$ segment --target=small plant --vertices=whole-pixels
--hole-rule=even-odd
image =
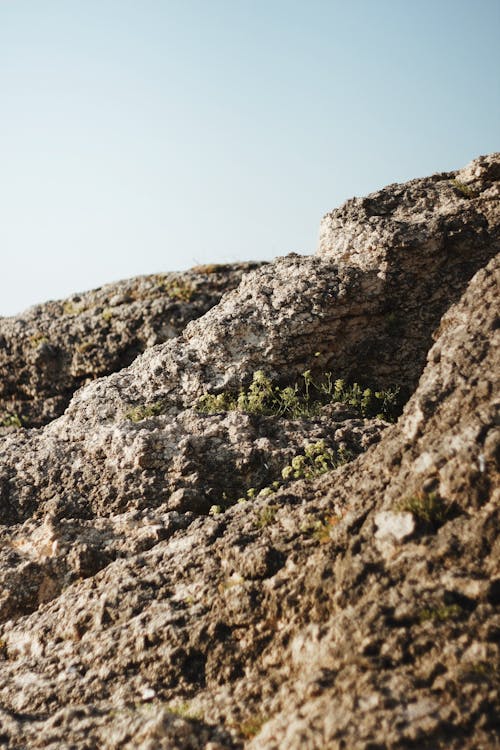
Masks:
[[[22,418],[18,414],[14,413],[5,412],[0,414],[0,427],[13,427],[17,429],[22,428]]]
[[[163,401],[158,401],[148,405],[139,405],[134,407],[125,414],[125,417],[132,422],[139,422],[145,419],[161,415],[166,411],[166,403]]]
[[[494,683],[500,682],[500,668],[497,664],[489,662],[483,662],[477,661],[475,662],[470,662],[463,665],[460,670],[460,675],[461,679],[466,681]]]
[[[477,193],[474,189],[462,182],[457,179],[451,180],[451,184],[455,189],[458,192],[464,197],[471,199],[477,197]]]
[[[263,509],[260,513],[257,518],[256,524],[258,528],[264,528],[270,525],[274,522],[277,510],[276,506],[269,505]]]
[[[102,311],[101,316],[106,322],[110,322],[113,317],[114,313],[112,309],[108,307]]]
[[[424,526],[434,530],[440,527],[451,515],[453,508],[451,504],[447,503],[435,492],[429,493],[422,491],[403,500],[397,507],[398,510],[412,513]]]
[[[260,716],[256,716],[243,721],[235,727],[244,738],[249,740],[255,737],[261,730],[264,724],[268,721],[267,717]]]
[[[303,382],[281,388],[273,385],[270,379],[261,369],[253,374],[252,381],[247,390],[241,390],[237,396],[229,392],[223,392],[219,394],[206,394],[199,399],[196,408],[199,412],[208,414],[226,411],[240,411],[252,414],[283,416],[291,418],[310,418],[318,415],[325,404],[341,402],[353,407],[364,417],[379,417],[393,422],[400,411],[399,388],[380,391],[375,391],[369,388],[364,388],[356,383],[350,385],[341,379],[333,380],[331,372],[327,372],[318,380],[314,380],[310,369],[303,373]]]
[[[176,703],[168,704],[166,707],[169,712],[185,719],[195,721],[200,721],[204,718],[201,712],[194,710],[189,702],[184,702],[182,703]]]
[[[68,299],[63,305],[63,313],[66,315],[73,316],[78,315],[82,313],[88,308],[83,304],[78,304]]]
[[[437,607],[424,608],[420,611],[418,616],[421,623],[426,622],[443,622],[460,617],[463,612],[462,608],[457,604],[453,604],[451,605],[445,605]]]
[[[306,446],[304,453],[296,456],[292,459],[291,463],[284,467],[282,471],[282,476],[284,480],[295,479],[310,479],[332,470],[352,459],[352,454],[345,449],[339,448],[337,452],[328,447],[323,439],[313,444]]]
[[[29,339],[31,346],[35,349],[44,344],[50,343],[48,338],[42,333],[33,334]]]
[[[399,388],[376,391],[370,388],[364,388],[357,383],[349,384],[343,379],[337,379],[333,383],[328,379],[328,394],[332,402],[340,402],[352,407],[361,413],[364,418],[376,417],[394,422],[399,412]]]
[[[212,263],[210,264],[203,264],[196,266],[192,269],[193,272],[203,274],[208,274],[229,272],[232,268],[227,264],[222,264]]]
[[[259,489],[252,487],[248,488],[245,495],[238,498],[236,503],[244,503],[256,498],[261,499],[272,496],[289,482],[298,479],[311,479],[334,469],[343,464],[352,460],[354,456],[350,451],[342,447],[336,450],[329,448],[324,440],[320,440],[305,447],[303,452],[293,457],[290,463],[285,466],[281,472],[282,479],[274,481],[270,484]],[[222,507],[227,507],[233,503],[226,500],[226,504]]]
[[[222,594],[236,587],[241,586],[245,583],[245,578],[237,573],[233,573],[224,579],[218,586],[218,591]]]
[[[77,345],[76,349],[78,352],[83,354],[95,347],[95,342],[89,339],[89,340],[84,341]]]
[[[331,515],[322,520],[317,521],[313,526],[311,530],[314,536],[319,542],[321,544],[325,544],[331,541],[330,533],[333,527],[335,527],[342,519],[342,515]]]
[[[195,292],[194,286],[181,278],[164,278],[161,283],[161,288],[170,298],[182,301],[189,302],[192,298]]]
[[[385,325],[386,331],[389,336],[395,336],[400,335],[403,324],[402,320],[395,311],[390,311],[386,316],[385,321]]]

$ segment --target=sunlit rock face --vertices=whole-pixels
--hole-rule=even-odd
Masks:
[[[63,413],[75,391],[90,381],[118,370],[128,365],[146,349],[177,336],[190,321],[202,315],[218,302],[224,293],[236,287],[245,273],[262,264],[254,263],[236,263],[227,265],[215,264],[200,266],[181,273],[165,273],[133,278],[111,284],[58,301],[37,305],[13,318],[0,318],[0,430],[20,423],[25,426],[39,426],[47,423]]]
[[[167,275],[161,280],[132,280],[70,300],[79,310],[55,302],[2,322],[4,404],[24,404],[40,429],[26,429],[12,419],[0,441],[0,735],[6,748],[273,749],[446,747],[457,750],[498,745],[500,599],[498,374],[499,370],[499,154],[479,158],[460,171],[390,186],[366,199],[354,199],[323,219],[319,254],[313,257],[289,256],[259,267],[253,264]],[[76,355],[63,354],[59,371],[45,368],[45,346],[69,353],[87,330],[99,331],[99,364],[82,364],[88,383],[76,391]],[[53,339],[34,342],[32,360],[26,352],[37,318]],[[117,342],[142,341],[121,361]]]

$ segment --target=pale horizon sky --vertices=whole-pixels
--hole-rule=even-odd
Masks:
[[[199,263],[267,259],[290,252],[314,253],[321,216],[354,195],[363,195],[390,183],[462,167],[478,155],[500,150],[500,0],[329,0],[0,0],[0,251],[3,262],[0,277],[0,316],[15,314],[30,306],[134,275],[184,269]]]

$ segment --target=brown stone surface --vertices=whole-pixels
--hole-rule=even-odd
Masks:
[[[378,255],[361,243],[348,257],[283,258],[244,276],[239,286],[174,339],[148,349],[128,367],[77,391],[64,415],[40,430],[13,430],[0,441],[0,738],[5,748],[251,749],[267,750],[411,748],[466,750],[495,747],[500,741],[500,556],[499,316],[498,200],[468,196],[475,206],[469,226],[469,262],[443,262],[451,254],[437,237],[432,254],[444,253],[438,263],[428,262],[428,283],[437,304],[431,316],[418,316],[418,305],[398,294],[394,278],[409,279],[411,259],[398,270],[402,239],[388,234]],[[258,369],[280,386],[294,383],[307,368],[316,377],[334,362],[344,377],[365,370],[371,385],[402,382],[412,393],[396,425],[359,415],[354,407],[336,403],[301,417],[231,411],[203,415],[196,407],[201,395],[246,387]],[[294,457],[322,439],[329,450],[350,449],[355,460],[314,478],[282,481],[281,488],[236,504],[239,495],[270,486]],[[414,199],[416,221],[425,203],[429,232],[438,231],[442,203],[432,190],[443,176],[387,188],[376,199],[409,223]],[[458,174],[462,192],[446,195],[446,216],[458,213],[467,183],[492,195],[498,187],[498,155],[478,160]],[[405,324],[386,329],[381,311],[392,294]],[[409,253],[417,257],[412,229],[407,227]],[[362,344],[378,341],[379,357]],[[346,222],[348,241],[357,234]],[[488,233],[476,215],[482,212]]]
[[[225,292],[236,287],[245,273],[260,264],[254,263],[200,265],[183,273],[167,273],[133,278],[112,284],[62,300],[36,305],[16,317],[0,318],[0,429],[17,416],[25,426],[40,426],[61,415],[67,406],[74,391],[91,381],[127,366],[145,349],[177,336],[187,323],[203,314],[220,300]]]

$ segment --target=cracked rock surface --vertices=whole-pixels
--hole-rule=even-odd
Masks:
[[[183,273],[169,273],[138,277],[106,285],[90,292],[74,295],[66,300],[49,302],[32,307],[22,314],[11,318],[0,318],[0,429],[5,431],[13,420],[27,426],[39,426],[47,423],[63,413],[75,391],[87,383],[129,365],[144,350],[178,335],[188,322],[200,316],[217,303],[225,292],[237,286],[243,275],[260,264],[256,263],[236,263],[228,265],[216,264],[199,266]]]
[[[500,743],[500,545],[499,316],[499,154],[478,159],[459,172],[391,186],[367,198],[350,201],[324,220],[320,253],[315,257],[288,256],[244,274],[209,311],[112,374],[92,381],[74,394],[64,414],[40,429],[9,429],[0,442],[0,741],[7,748],[270,750],[410,748],[481,749]],[[263,371],[276,389],[296,384],[306,369],[317,384],[324,372],[379,389],[398,384],[407,401],[396,424],[361,413],[357,404],[330,403],[300,416],[239,411],[201,412],[199,398],[248,388],[256,371]],[[350,459],[346,464],[285,478],[282,471],[312,444]]]

